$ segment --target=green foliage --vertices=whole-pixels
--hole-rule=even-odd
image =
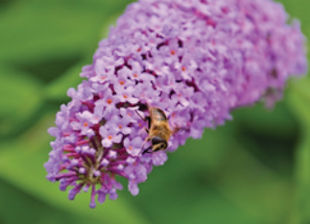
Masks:
[[[299,143],[296,157],[297,165],[296,170],[297,188],[295,206],[295,221],[301,223],[306,223],[310,222],[310,212],[309,214],[310,206],[310,115],[310,83],[309,79],[304,78],[298,82],[291,83],[291,91],[289,96],[291,107],[296,116],[299,120],[302,130]]]
[[[29,77],[27,73],[19,71],[15,69],[2,67],[0,65],[0,74],[2,74],[0,77],[0,96],[1,94],[0,103],[0,124],[1,122],[0,131],[0,138],[3,136],[7,136],[12,133],[15,134],[23,128],[28,124],[33,116],[38,110],[42,102],[42,98],[40,94],[41,87],[36,80]]]
[[[125,188],[116,201],[109,201],[93,210],[89,209],[89,193],[79,194],[74,201],[67,200],[67,192],[60,192],[57,184],[52,184],[45,179],[46,173],[42,165],[47,161],[50,148],[49,143],[52,139],[46,132],[47,128],[53,125],[55,114],[61,104],[68,101],[66,94],[68,88],[77,86],[81,81],[79,74],[83,65],[90,64],[99,39],[106,36],[109,27],[130,1],[118,0],[16,0],[0,2],[0,126],[0,224],[27,223],[116,223],[140,224],[157,223],[202,223],[275,224],[279,223],[302,224],[310,222],[310,85],[308,77],[290,82],[283,101],[270,111],[260,104],[233,112],[233,120],[214,130],[206,130],[201,140],[189,139],[185,145],[169,156],[169,160],[164,166],[155,168],[150,175],[148,181],[140,185],[140,194],[133,198]],[[310,3],[306,0],[283,0],[286,10],[295,17],[300,18],[304,32],[309,38],[310,32],[310,23],[308,14]]]

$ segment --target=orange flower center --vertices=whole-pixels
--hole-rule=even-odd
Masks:
[[[110,134],[108,137],[109,140],[112,140],[112,136]]]
[[[129,150],[132,150],[134,148],[131,146],[129,146]]]
[[[122,80],[118,82],[121,84],[119,85],[124,85],[125,83],[126,82]]]
[[[122,125],[117,126],[121,129],[122,129]]]
[[[88,127],[88,123],[86,122],[84,122],[83,125],[84,127]]]
[[[175,55],[176,51],[175,53],[175,50],[171,50],[170,54],[171,52],[171,55]]]
[[[138,76],[139,75],[135,73],[134,72],[133,77],[137,78]]]
[[[129,97],[125,94],[123,94],[123,97],[126,99]]]
[[[101,80],[105,80],[107,76],[105,75],[100,77]]]
[[[113,102],[112,99],[107,99],[106,103],[107,102],[109,104],[111,104]]]
[[[186,71],[186,67],[184,66],[181,68],[183,72]]]

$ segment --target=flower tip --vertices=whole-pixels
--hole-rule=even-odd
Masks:
[[[75,195],[69,193],[68,196],[69,201],[70,200],[74,200],[75,196]]]
[[[135,196],[139,194],[139,189],[136,183],[129,183],[128,188],[128,189],[133,196]]]
[[[104,202],[106,198],[106,197],[105,193],[99,193],[98,196],[98,201],[100,204],[104,203]]]
[[[109,199],[112,200],[116,200],[118,198],[118,194],[114,193],[116,194],[110,194]]]
[[[48,180],[52,182],[55,182],[56,180],[55,176],[53,175],[48,175],[46,176],[47,180]]]
[[[57,136],[59,132],[59,129],[55,127],[50,127],[50,129],[49,127],[47,131],[48,133],[49,134],[54,137],[58,137]]]
[[[83,185],[84,184],[79,184],[81,185],[78,185],[73,188],[69,191],[68,198],[70,200],[74,200],[74,199],[76,195],[77,194],[79,193]]]
[[[90,208],[95,208],[96,207],[96,203],[93,201],[91,201],[89,205]]]

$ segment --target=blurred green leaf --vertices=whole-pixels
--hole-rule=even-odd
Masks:
[[[78,214],[96,219],[101,222],[104,221],[117,224],[122,223],[133,223],[137,224],[148,223],[140,212],[121,198],[114,201],[107,200],[103,205],[98,205],[96,209],[89,209],[89,203],[90,197],[89,193],[80,194],[74,201],[69,201],[67,198],[67,193],[61,192],[58,188],[58,184],[52,184],[45,179],[46,172],[42,165],[47,161],[50,148],[47,144],[51,139],[45,131],[51,124],[51,116],[49,115],[41,120],[17,140],[10,142],[5,142],[0,144],[1,151],[0,156],[0,177],[8,181],[17,187],[23,190],[34,197],[38,198],[54,207],[73,213]]]
[[[292,110],[294,111],[298,118],[301,125],[307,129],[308,126],[309,128],[310,122],[310,80],[305,77],[302,79],[291,83],[290,87],[291,89],[289,97],[290,102]]]
[[[6,136],[10,134],[15,133],[23,128],[28,125],[31,119],[35,114],[42,103],[41,89],[39,84],[34,80],[30,78],[27,74],[22,72],[0,66],[0,106],[0,137]]]
[[[54,207],[41,200],[38,198],[26,193],[20,189],[0,178],[0,223],[3,224],[19,223],[46,224],[67,224],[71,223],[80,224],[85,224],[98,222],[98,219],[91,217],[72,212],[68,212],[56,207]]]
[[[294,215],[291,219],[296,223],[309,223],[310,221],[310,160],[310,80],[305,78],[297,82],[291,83],[291,89],[289,97],[290,102],[292,111],[295,112],[297,118],[298,118],[303,131],[301,137],[300,143],[298,149],[296,158],[297,164],[296,174],[297,178],[297,185],[296,206]]]
[[[19,65],[13,66],[20,70],[27,73],[30,77],[31,75],[33,79],[35,79],[39,81],[44,85],[60,78],[63,76],[63,73],[67,72],[70,68],[74,66],[81,61],[81,55],[74,55],[70,56],[66,55],[60,55],[59,57],[53,58],[45,59],[47,58],[38,59],[35,61],[29,61],[25,60],[21,62],[17,64]]]
[[[80,84],[83,79],[78,75],[82,72],[82,67],[88,63],[85,63],[86,60],[84,60],[72,67],[60,77],[51,83],[49,84],[45,90],[45,96],[47,100],[65,101],[68,98],[66,94],[69,88],[73,87],[76,88]]]
[[[287,108],[287,103],[285,100],[285,94],[284,99],[276,104],[273,108],[266,108],[263,103],[258,103],[253,106],[249,107],[243,107],[233,111],[233,122],[237,121],[242,127],[249,131],[257,133],[261,133],[267,136],[271,136],[277,138],[289,138],[296,133],[297,128],[296,121],[294,117]]]
[[[11,64],[28,63],[43,59],[47,60],[51,59],[76,56],[85,54],[96,48],[99,37],[99,32],[103,26],[109,24],[111,16],[121,13],[129,1],[117,0],[102,1],[98,0],[68,0],[64,1],[56,0],[47,0],[45,1],[34,0],[30,1],[16,1],[7,8],[0,16],[0,30],[5,31],[0,34],[0,61],[4,61]]]

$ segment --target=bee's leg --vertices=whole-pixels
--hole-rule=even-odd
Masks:
[[[151,119],[148,115],[148,117],[146,117],[146,119],[148,122],[148,129],[150,129],[151,125]],[[147,132],[148,134],[148,131]]]
[[[144,141],[141,147],[143,149],[145,144],[150,140],[148,136]],[[147,129],[147,131],[148,131],[148,130]]]
[[[142,152],[142,156],[143,155],[146,153],[151,153],[152,151],[152,146],[149,147]]]
[[[172,132],[172,134],[174,134],[182,130],[185,131],[189,131],[189,128],[183,127],[175,127]]]
[[[148,151],[149,151],[149,149],[152,149],[152,145],[147,148],[147,149],[143,150],[145,144],[149,141],[150,141],[149,135],[148,137],[146,137],[141,147],[143,151],[142,154],[142,155]]]
[[[148,134],[149,132],[149,130],[151,121],[149,116],[145,117],[144,117],[137,111],[135,111],[140,118],[144,121],[148,121],[148,128],[145,128],[145,130]]]
[[[139,117],[143,120],[148,122],[148,128],[145,128],[145,130],[148,134],[149,133],[150,123],[151,125],[151,120],[149,116],[145,117],[144,117],[137,111],[135,111]]]

